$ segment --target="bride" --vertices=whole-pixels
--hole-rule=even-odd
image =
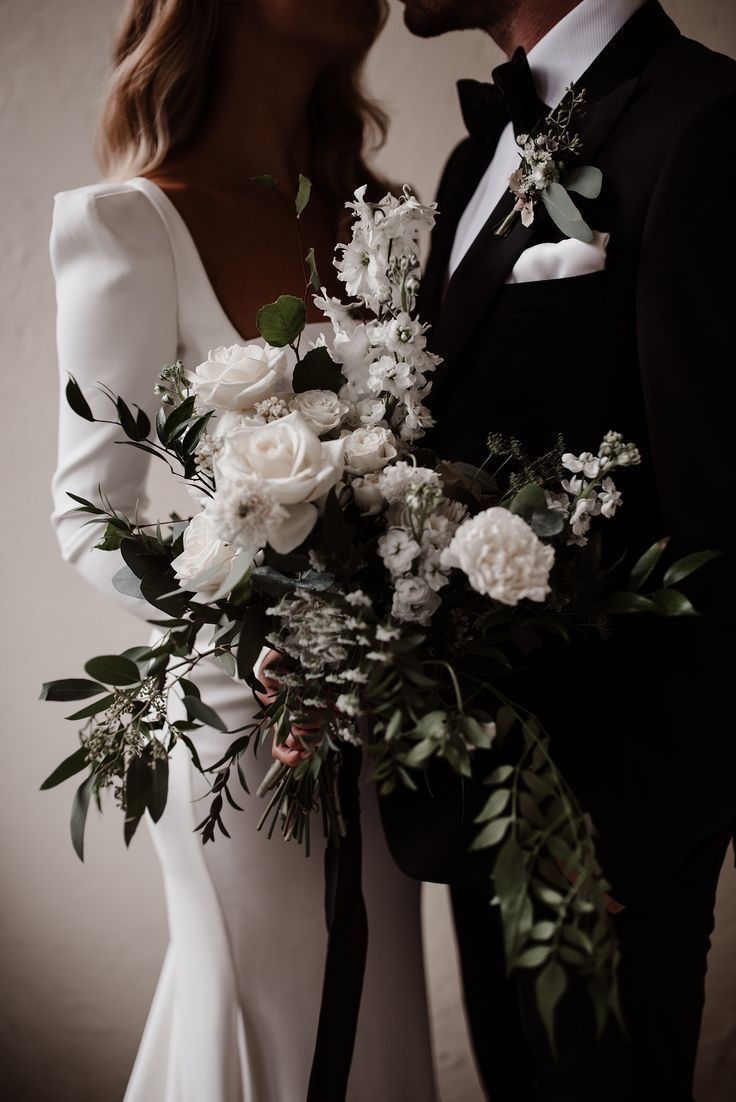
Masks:
[[[373,180],[362,154],[365,127],[382,119],[359,88],[360,66],[386,16],[384,0],[206,0],[131,0],[116,44],[114,72],[101,127],[100,153],[106,181],[56,196],[51,246],[58,301],[58,354],[62,386],[71,372],[88,392],[99,381],[151,412],[156,374],[179,357],[192,369],[216,346],[255,343],[257,309],[282,293],[302,294],[305,278],[293,220],[282,200],[292,203],[300,170],[312,177],[315,196],[301,219],[302,242],[315,246],[324,274],[341,231],[342,205],[359,183]],[[201,817],[202,782],[183,747],[172,756],[169,804],[152,834],[163,872],[171,942],[125,1098],[127,1102],[304,1102],[317,1027],[326,942],[321,858],[306,859],[300,847],[256,833],[262,801],[243,795],[244,812],[232,811],[226,823],[232,837],[204,847],[194,828]],[[370,930],[367,970],[348,1102],[434,1102],[434,1089],[421,945],[418,886],[393,867],[382,836],[373,788],[363,786],[364,887]],[[123,602],[142,619],[156,611],[113,590],[118,553],[92,551],[100,533],[67,512],[67,490],[92,499],[101,485],[115,506],[129,514],[146,505],[147,455],[119,444],[115,427],[81,421],[62,402],[54,520],[63,556],[106,596]],[[233,730],[247,722],[256,707],[246,689],[215,666],[198,666],[201,693]],[[196,733],[204,764],[217,760],[230,738],[210,728]],[[245,763],[252,791],[270,762],[264,755]],[[264,172],[278,178],[280,195],[251,182]],[[307,336],[317,338],[316,311]]]

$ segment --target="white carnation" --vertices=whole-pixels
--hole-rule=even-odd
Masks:
[[[520,517],[501,507],[493,507],[464,522],[458,529],[450,545],[442,552],[442,562],[445,567],[457,567],[466,574],[472,587],[477,591],[503,604],[514,606],[524,599],[544,601],[549,591],[549,576],[554,559],[554,549],[542,543],[527,523]]]

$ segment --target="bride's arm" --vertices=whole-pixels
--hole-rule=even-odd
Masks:
[[[57,297],[57,343],[61,393],[60,400],[58,461],[52,484],[54,508],[52,521],[64,559],[107,596],[111,596],[142,619],[156,614],[146,602],[123,596],[114,589],[111,579],[123,563],[119,553],[93,550],[103,533],[102,525],[84,525],[88,515],[64,516],[73,505],[67,490],[97,503],[100,486],[114,507],[130,516],[145,509],[145,487],[150,458],[141,450],[116,442],[125,438],[119,426],[86,422],[72,412],[63,394],[70,374],[74,376],[98,416],[115,417],[112,405],[94,386],[102,382],[130,404],[137,404],[151,416],[157,405],[153,390],[159,370],[177,358],[177,303],[175,273],[166,229],[147,197],[129,186],[112,184],[63,193],[56,197],[50,247]]]

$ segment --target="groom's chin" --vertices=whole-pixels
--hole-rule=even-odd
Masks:
[[[434,37],[444,33],[452,28],[452,21],[447,17],[452,13],[446,10],[452,6],[439,0],[401,0],[405,7],[404,22],[410,32],[419,37]]]

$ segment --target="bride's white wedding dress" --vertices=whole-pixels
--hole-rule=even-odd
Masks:
[[[204,846],[193,829],[206,805],[192,801],[205,790],[182,745],[172,755],[169,803],[161,822],[151,830],[163,872],[170,930],[170,945],[125,1098],[126,1102],[304,1102],[317,1025],[326,941],[321,853],[306,859],[300,847],[255,831],[264,803],[253,795],[236,797],[245,811],[230,811],[226,823],[232,837]],[[51,244],[58,303],[58,349],[62,386],[71,372],[87,392],[98,381],[150,412],[155,405],[152,389],[161,366],[180,358],[190,367],[202,361],[211,347],[243,342],[218,302],[187,228],[170,200],[151,181],[136,179],[129,182],[97,185],[57,195]],[[348,1101],[356,1102],[431,1102],[435,1099],[421,943],[418,885],[404,877],[392,864],[382,834],[374,791],[363,785],[364,889],[369,920],[368,964]],[[55,523],[63,555],[104,594],[123,603],[139,617],[158,616],[154,609],[114,591],[110,580],[120,565],[118,554],[92,551],[100,530],[63,515],[69,507],[66,489],[93,500],[100,485],[115,506],[130,514],[144,502],[149,463],[143,451],[118,444],[120,429],[79,420],[61,399],[59,465],[54,479]],[[245,723],[255,708],[249,691],[212,665],[197,676],[203,695],[233,730]],[[231,739],[206,728],[195,736],[205,765],[217,759]],[[245,765],[252,792],[270,763],[248,756]],[[152,513],[166,516],[166,500]]]

